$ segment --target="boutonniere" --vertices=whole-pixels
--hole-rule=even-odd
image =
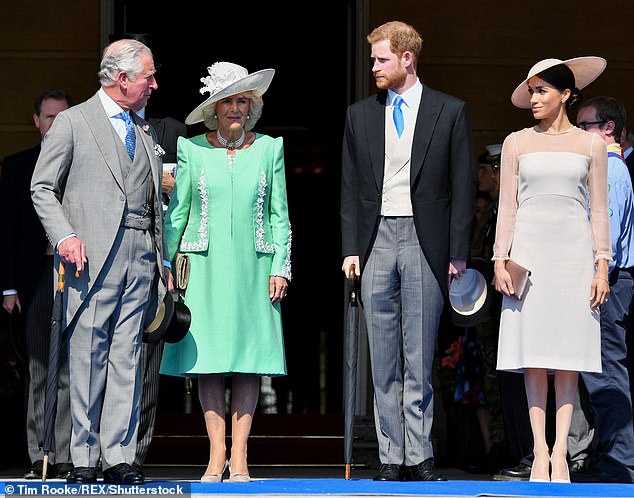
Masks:
[[[142,126],[142,128],[145,133],[149,133],[149,126],[150,125],[146,124]]]
[[[154,153],[156,157],[161,157],[166,154],[165,153],[164,149],[158,144],[155,144],[154,147]]]

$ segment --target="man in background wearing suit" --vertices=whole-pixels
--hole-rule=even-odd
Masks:
[[[75,468],[67,480],[71,483],[95,483],[97,465],[101,461],[105,484],[143,484],[143,475],[133,468],[136,451],[140,395],[139,357],[143,330],[154,318],[167,290],[173,288],[162,235],[161,174],[160,148],[156,144],[149,124],[132,112],[145,106],[152,92],[157,89],[153,56],[149,48],[136,40],[119,40],[105,48],[99,71],[100,90],[90,99],[59,114],[46,137],[32,180],[31,189],[34,206],[57,256],[66,266],[63,325],[68,329],[72,420],[71,455]]]
[[[146,119],[154,129],[157,137],[157,143],[163,147],[165,154],[162,158],[164,167],[162,181],[162,186],[164,210],[166,210],[173,190],[177,159],[176,155],[178,137],[187,137],[187,127],[184,123],[168,116],[160,118],[149,115]],[[143,111],[138,113],[145,118]]]
[[[3,269],[0,273],[0,286],[3,291],[3,307],[9,314],[16,313],[25,318],[18,321],[24,325],[29,375],[26,424],[27,444],[31,466],[24,479],[38,479],[42,477],[44,432],[44,407],[54,286],[53,277],[53,253],[33,206],[30,194],[31,179],[41,148],[39,143],[36,147],[5,157],[0,184],[0,208],[3,218],[3,241],[0,245],[0,259],[3,263]],[[67,364],[62,360],[64,374],[60,375],[54,445],[49,456],[54,467],[47,472],[49,477],[66,477],[72,469],[70,454],[70,436],[71,424]],[[72,98],[61,89],[48,89],[35,100],[33,119],[42,140],[58,114],[72,105]]]
[[[348,276],[352,263],[361,279],[361,299],[367,326],[374,391],[375,420],[381,466],[375,480],[441,481],[447,479],[435,472],[431,434],[433,415],[432,367],[436,335],[450,280],[459,277],[465,270],[470,248],[471,226],[475,211],[476,177],[468,115],[465,103],[421,84],[415,71],[423,40],[413,27],[401,22],[388,22],[374,30],[368,37],[378,93],[348,107],[343,147],[341,217],[344,273]]]

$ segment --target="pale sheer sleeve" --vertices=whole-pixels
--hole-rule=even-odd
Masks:
[[[593,139],[591,143],[591,160],[588,175],[588,180],[590,215],[591,228],[593,239],[593,247],[595,258],[595,262],[601,259],[612,261],[612,256],[609,221],[607,167],[608,169],[607,150],[606,145],[602,138],[597,135],[593,135]]]
[[[514,133],[508,136],[504,141],[501,154],[499,203],[498,210],[493,260],[504,260],[509,259],[509,255],[513,240],[515,228],[517,209],[519,164],[518,159],[517,134]]]

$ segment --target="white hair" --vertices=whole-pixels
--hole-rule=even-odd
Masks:
[[[120,71],[125,71],[129,78],[134,81],[140,72],[144,69],[140,61],[141,55],[146,54],[152,55],[151,51],[145,44],[133,39],[121,39],[110,44],[104,50],[98,74],[100,84],[106,87],[113,86]]]

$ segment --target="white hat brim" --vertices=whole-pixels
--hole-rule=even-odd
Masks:
[[[517,107],[527,109],[531,108],[530,101],[531,96],[528,91],[527,82],[534,76],[549,68],[559,64],[564,64],[572,70],[575,78],[575,85],[578,89],[582,89],[594,81],[606,68],[607,62],[604,58],[595,56],[584,56],[565,60],[553,59],[545,59],[535,64],[530,70],[525,80],[516,87],[511,97],[511,102]]]
[[[476,299],[472,302],[459,304],[458,300],[454,299],[451,292],[451,288],[450,286],[449,298],[452,308],[457,314],[468,316],[477,313],[483,306],[486,300],[488,290],[486,281],[483,275],[478,270],[472,269],[468,269],[468,271],[473,271],[477,279],[477,285],[479,292]]]
[[[224,88],[209,97],[192,111],[186,118],[185,123],[190,125],[204,121],[204,110],[211,106],[216,102],[226,97],[250,91],[254,92],[259,96],[265,93],[269,86],[275,73],[275,69],[264,69],[250,74],[238,80],[234,81]]]

